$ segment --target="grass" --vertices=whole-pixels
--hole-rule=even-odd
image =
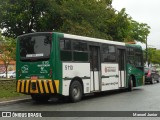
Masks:
[[[0,99],[8,99],[16,97],[21,97],[26,95],[18,93],[16,91],[16,80],[9,80],[11,81],[5,80],[7,81],[3,80],[4,81],[0,80]]]

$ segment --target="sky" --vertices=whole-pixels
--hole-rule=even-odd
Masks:
[[[149,26],[151,27],[149,36],[147,38],[148,43],[148,47],[150,47],[160,49],[160,0],[113,0],[112,4],[113,8],[114,8],[119,11],[123,8],[127,9],[126,10],[126,13],[134,19],[132,20],[134,20],[140,23],[145,23]],[[145,46],[144,44],[137,43],[141,45],[142,45],[143,49]]]

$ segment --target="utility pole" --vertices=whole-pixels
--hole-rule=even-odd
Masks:
[[[147,67],[149,67],[148,58],[148,46],[147,39],[147,35],[146,37],[146,63]]]

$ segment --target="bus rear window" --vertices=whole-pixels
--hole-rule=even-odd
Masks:
[[[32,35],[28,36],[24,36],[19,38],[20,44],[19,43],[20,47],[20,56],[21,60],[36,60],[45,59],[49,59],[50,55],[51,47],[51,40],[49,35],[47,34],[48,35],[44,34],[46,35],[38,35],[30,36]]]

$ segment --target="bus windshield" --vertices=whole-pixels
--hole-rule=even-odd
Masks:
[[[48,34],[42,35],[33,35],[35,36],[31,35],[23,36],[19,38],[20,42],[20,59],[23,61],[44,60],[49,59],[50,55],[51,47],[51,40],[49,35]]]

